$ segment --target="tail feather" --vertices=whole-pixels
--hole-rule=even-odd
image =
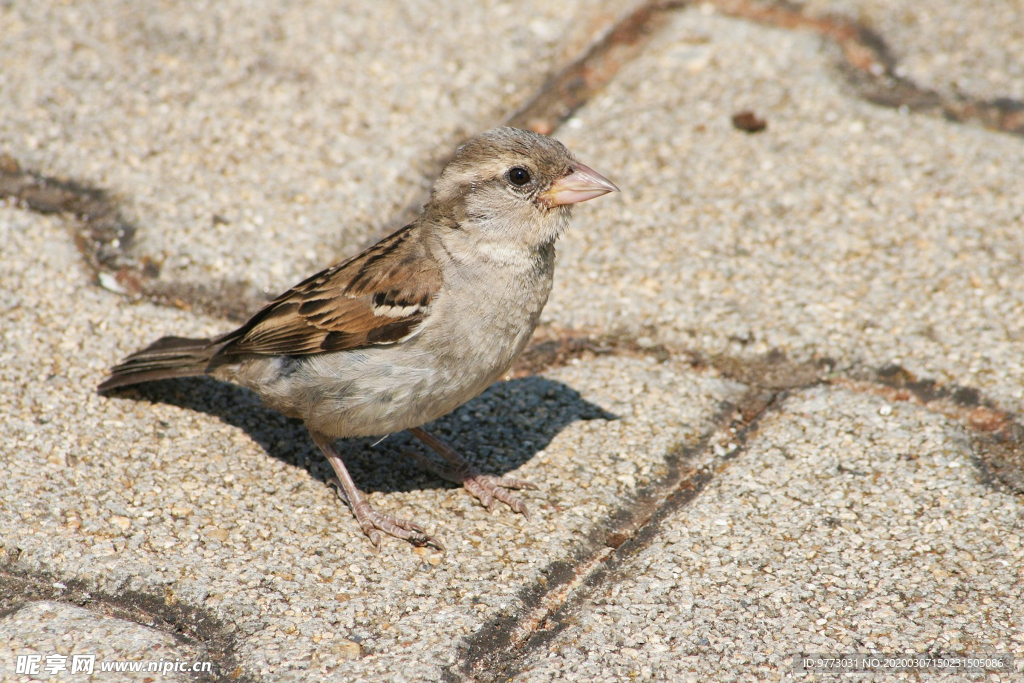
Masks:
[[[161,379],[204,375],[219,346],[209,339],[193,339],[171,336],[162,338],[149,346],[130,355],[110,371],[110,376],[98,386],[97,391],[104,392],[118,388]]]

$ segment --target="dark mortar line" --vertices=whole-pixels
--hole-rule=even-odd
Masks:
[[[757,432],[763,419],[781,409],[792,391],[788,390],[773,391],[766,401],[762,389],[754,387],[743,397],[743,401],[754,400],[762,404],[755,413],[748,415],[739,414],[717,433],[727,434],[736,447],[709,462],[679,485],[637,532],[612,553],[603,564],[570,599],[565,601],[548,619],[545,631],[534,634],[524,646],[517,659],[524,663],[530,653],[543,649],[568,627],[573,625],[573,613],[602,588],[617,580],[617,576],[629,561],[660,538],[665,523],[674,515],[689,505],[723,472],[746,452],[750,440]],[[808,388],[818,383],[813,383],[806,386],[795,386],[793,390]]]
[[[130,621],[168,634],[178,643],[194,649],[199,662],[203,658],[213,664],[213,671],[207,673],[199,672],[195,681],[256,681],[241,669],[231,631],[222,621],[205,609],[180,603],[168,604],[155,596],[128,589],[120,589],[116,595],[90,587],[86,581],[77,578],[61,579],[46,571],[32,570],[19,565],[17,552],[7,552],[8,561],[0,565],[0,604],[3,608],[2,615],[10,614],[34,602],[45,601],[59,602],[87,609],[98,614]]]
[[[636,339],[626,334],[603,334],[595,331],[556,329],[548,326],[536,330],[530,343],[516,360],[509,374],[515,378],[537,375],[548,369],[568,365],[573,359],[607,355],[624,356],[650,356],[661,363],[677,356],[661,343],[642,347]]]
[[[518,108],[503,118],[498,125],[522,128],[550,136],[569,118],[612,80],[624,64],[637,56],[650,39],[667,20],[667,12],[684,7],[689,3],[683,0],[652,0],[642,5],[594,38],[574,60],[552,72],[541,86]],[[423,192],[385,224],[382,229],[367,242],[366,247],[415,218],[429,198],[429,192]],[[436,178],[454,155],[449,152],[428,164],[427,177]],[[455,142],[451,148],[464,143],[465,139]]]
[[[259,292],[252,282],[227,279],[220,279],[199,283],[182,281],[166,282],[153,279],[140,282],[140,297],[157,304],[225,319],[238,324],[244,323],[258,310],[268,303],[272,296]]]
[[[550,134],[609,83],[625,64],[638,56],[650,40],[667,22],[671,11],[686,7],[691,3],[681,0],[655,0],[642,5],[616,23],[577,58],[551,76],[534,96],[506,119],[505,125],[533,130],[543,134]]]
[[[827,384],[860,392],[867,391],[885,396],[891,401],[913,401],[929,411],[960,422],[971,436],[975,460],[984,483],[997,489],[1003,488],[1024,496],[1024,424],[1017,415],[1001,408],[977,389],[955,383],[943,384],[931,379],[920,379],[898,365],[888,365],[876,370],[852,366],[840,372],[832,372],[839,362],[826,358],[808,363],[792,363],[780,351],[772,351],[760,357],[746,359],[723,355],[707,355],[691,349],[668,347],[662,344],[641,346],[634,337],[624,334],[602,334],[591,331],[542,328],[514,366],[512,374],[517,377],[538,374],[548,369],[566,365],[574,359],[585,359],[603,355],[652,357],[659,361],[688,358],[691,367],[696,370],[712,370],[727,378],[766,389],[781,389],[807,385],[815,376],[828,375]]]
[[[44,214],[69,215],[77,221],[71,228],[72,238],[93,278],[93,283],[134,300],[147,299],[163,305],[223,316],[233,320],[243,320],[260,302],[251,283],[225,280],[210,284],[166,283],[159,281],[160,264],[148,256],[138,257],[133,253],[137,228],[121,211],[118,200],[105,191],[79,182],[46,176],[24,169],[11,156],[3,155],[0,159],[0,199],[12,200],[27,209]]]
[[[921,380],[899,365],[888,365],[873,373],[853,373],[855,377],[843,377],[832,379],[831,384],[853,391],[874,393],[894,402],[912,402],[931,412],[958,422],[966,429],[971,440],[972,460],[977,468],[981,482],[993,489],[1024,495],[1024,424],[1014,413],[1002,409],[975,389],[954,383],[943,385],[933,380]]]
[[[116,201],[102,190],[21,170],[10,157],[0,158],[0,198],[9,197],[40,213],[71,213],[83,223],[74,240],[99,282],[101,273],[113,273],[117,285],[136,298],[146,297],[165,304],[240,319],[261,303],[256,297],[238,295],[255,289],[250,283],[224,282],[211,286],[170,283],[153,284],[160,265],[130,256],[136,228],[120,214]],[[749,2],[720,0],[714,3],[725,14],[783,28],[811,30],[833,39],[844,51],[846,76],[865,100],[884,106],[940,113],[957,123],[976,120],[994,130],[1024,135],[1024,104],[1004,98],[986,102],[959,95],[954,101],[895,75],[895,59],[879,35],[847,19],[810,19],[788,4],[757,8]],[[543,571],[549,576],[546,586],[532,585],[519,591],[522,605],[540,605],[545,597],[576,579],[575,568],[611,548],[615,549],[545,619],[561,631],[558,620],[595,589],[630,556],[656,538],[663,520],[695,498],[715,476],[707,467],[683,480],[681,461],[695,456],[684,448],[669,465],[670,475],[638,492],[635,507],[653,510],[646,517],[623,508],[609,515],[567,559],[553,562]],[[625,62],[635,57],[667,19],[666,13],[689,5],[685,2],[648,2],[621,21],[574,61],[554,76],[526,104],[507,118],[506,124],[552,132],[612,79]],[[517,616],[497,617],[468,639],[460,671],[471,676],[473,656],[498,652],[505,669],[511,667],[546,638],[539,631],[517,646],[510,640],[526,609]],[[174,610],[145,595],[131,596],[137,603],[128,607],[117,604],[124,598],[93,592],[92,599],[132,620],[140,613],[174,628],[168,633],[185,634],[189,629],[191,610]],[[645,348],[619,337],[576,339],[555,356],[577,357],[583,353],[653,355],[663,361],[672,354],[663,346]],[[764,414],[774,409],[788,389],[777,389],[763,406],[742,411],[747,422],[732,438],[736,441],[742,431],[743,444],[725,458],[737,457]],[[726,377],[745,379],[744,373],[735,373],[736,363],[723,357],[707,359],[685,350],[695,368],[713,367]],[[216,619],[208,617],[224,642],[225,669],[234,664],[233,641]],[[745,397],[757,402],[764,400],[766,389],[755,385]],[[717,426],[705,434],[697,448],[705,449],[713,436],[728,427]],[[14,581],[16,577],[9,568],[0,579]],[[436,173],[448,157],[430,167]],[[789,386],[799,389],[819,383],[813,382]],[[232,292],[231,306],[224,301],[227,291]],[[23,578],[25,584],[35,586],[38,580]],[[540,362],[541,369],[557,364]],[[445,677],[459,678],[449,669]],[[197,636],[208,648],[211,641]],[[715,418],[724,422],[727,411]]]
[[[223,280],[205,284],[157,281],[161,264],[148,257],[131,253],[137,227],[120,212],[117,200],[102,190],[84,184],[21,170],[16,160],[6,155],[0,157],[0,198],[10,198],[40,213],[70,213],[80,220],[73,238],[98,284],[136,300],[141,299],[241,322],[266,302],[267,297],[250,281]],[[883,106],[940,115],[954,122],[976,121],[993,130],[1024,136],[1024,103],[1006,97],[986,101],[960,94],[950,98],[896,75],[896,59],[880,34],[848,18],[806,16],[801,8],[784,1],[771,4],[756,3],[751,0],[711,0],[723,14],[789,30],[809,30],[833,40],[844,52],[841,71],[862,99]],[[591,42],[581,55],[549,77],[543,86],[517,110],[505,118],[504,124],[535,129],[550,134],[613,79],[624,64],[637,56],[668,19],[670,12],[690,6],[685,0],[653,0],[642,5]],[[423,194],[387,222],[378,237],[413,218],[427,198]],[[426,164],[426,172],[433,178],[451,157],[450,153]]]
[[[934,380],[920,379],[903,367],[895,364],[889,364],[871,373],[865,379],[879,385],[908,392],[923,404],[927,404],[939,400],[947,399],[961,408],[972,408],[979,407],[996,408],[994,403],[982,397],[978,390],[954,383],[950,384],[941,384]]]
[[[544,605],[545,599],[565,584],[525,587],[519,596],[524,607],[517,615],[503,615],[484,625],[460,647],[458,671],[446,670],[446,679],[452,681],[466,679],[492,682],[510,680],[522,671],[525,663],[533,652],[541,650],[573,622],[572,614],[586,599],[614,579],[616,572],[631,558],[658,538],[665,520],[697,498],[715,478],[746,450],[746,446],[764,416],[779,409],[789,394],[788,388],[767,392],[754,384],[735,405],[728,404],[716,415],[713,427],[706,431],[697,444],[682,448],[668,457],[669,474],[641,489],[634,500],[624,502],[589,534],[586,545],[593,566],[563,598]],[[714,457],[698,470],[686,469],[686,463],[709,451],[717,435],[724,435],[737,446],[721,456]],[[524,637],[515,637],[529,613],[541,609],[545,612]],[[805,388],[820,383],[815,381],[791,389]],[[574,555],[579,556],[584,548],[580,546]]]
[[[685,470],[685,461],[707,447],[713,437],[727,425],[736,407],[727,404],[716,414],[710,427],[694,447],[677,449],[666,457],[668,472],[660,479],[647,485],[601,521],[570,551],[570,555],[553,561],[540,570],[541,577],[535,582],[520,589],[512,602],[520,607],[492,618],[458,646],[459,659],[454,666],[445,668],[445,680],[454,681],[484,676],[481,680],[496,680],[512,661],[518,659],[517,653],[533,634],[516,638],[525,622],[543,623],[561,606],[545,604],[549,598],[578,579],[576,568],[592,563],[610,548],[621,547],[640,525],[654,515],[659,505],[691,474]],[[486,678],[487,672],[495,675]]]
[[[499,125],[523,128],[550,135],[606,85],[618,72],[625,63],[636,57],[656,32],[667,20],[667,12],[685,7],[688,2],[671,0],[654,0],[641,6],[602,33],[585,48],[581,55],[553,73],[538,90],[517,109],[503,119]],[[243,322],[267,300],[252,296],[254,288],[250,282],[224,281],[208,284],[143,282],[136,285],[142,295],[156,303],[183,308]],[[365,240],[361,247],[368,247],[415,218],[429,199],[429,192],[424,192],[411,201]],[[452,151],[423,163],[425,178],[436,178],[453,157]],[[454,148],[464,143],[466,139],[458,139],[446,147]],[[340,261],[352,254],[340,251],[335,260]]]
[[[986,100],[959,93],[949,96],[938,91],[920,86],[908,78],[896,74],[897,60],[885,40],[874,30],[849,18],[829,15],[817,17],[805,14],[803,8],[784,1],[764,3],[753,0],[709,0],[722,14],[764,25],[791,30],[807,30],[832,39],[844,53],[840,71],[859,96],[872,104],[942,117],[957,123],[977,123],[990,130],[1024,137],[1024,102],[1005,97]]]
[[[1,155],[0,160],[0,199],[9,199],[26,208],[44,214],[71,214],[80,221],[83,229],[76,233],[76,243],[89,267],[95,270],[115,271],[130,264],[127,254],[133,245],[137,229],[132,223],[121,215],[113,198],[103,190],[70,180],[44,176],[21,168],[17,161],[8,155]]]
[[[971,432],[972,461],[978,471],[981,483],[994,490],[1024,496],[1024,426],[1016,423],[1011,438],[991,437]]]
[[[118,200],[105,191],[80,183],[22,170],[16,159],[4,154],[0,159],[0,199],[10,198],[34,212],[71,214],[79,220],[72,237],[93,276],[94,283],[135,300],[146,299],[156,303],[241,322],[265,304],[269,297],[250,281],[224,280],[202,283],[158,280],[161,264],[149,256],[136,254],[133,249],[137,227],[121,213]],[[662,0],[646,3],[592,40],[580,56],[558,70],[517,110],[504,118],[503,125],[533,128],[545,133],[552,132],[606,84],[626,61],[635,57],[664,20],[664,12],[686,4]],[[415,217],[429,196],[423,193],[397,213],[369,238],[367,246]],[[436,177],[452,155],[447,153],[423,164],[425,177]]]
[[[0,158],[0,199],[10,199],[31,210],[46,214],[68,214],[78,220],[72,236],[97,284],[135,300],[148,299],[156,303],[241,321],[263,304],[251,282],[228,281],[200,284],[158,281],[160,265],[147,256],[132,254],[137,227],[120,212],[119,201],[103,190],[80,183],[23,170],[17,161],[6,155]],[[585,50],[584,54],[556,73],[526,103],[505,119],[504,125],[554,129],[559,126],[615,75],[623,63],[636,56],[664,18],[663,11],[682,6],[686,3],[649,2],[613,26]],[[73,603],[102,605],[107,612],[138,623],[153,625],[179,638],[194,640],[208,649],[223,671],[233,679],[248,680],[237,665],[232,638],[213,616],[198,618],[199,608],[170,608],[152,596],[126,591],[120,597],[87,590],[83,583],[71,580],[61,582],[69,588],[59,592],[43,573],[27,574],[11,566],[0,570],[0,595],[6,584],[20,583],[23,597],[69,601],[69,595],[77,595]],[[552,564],[546,569],[555,584],[567,581],[578,562]],[[398,213],[386,227],[398,227],[426,201],[424,196]],[[429,165],[430,174],[435,177],[450,158],[450,154]],[[202,630],[203,623],[211,624],[209,633]]]
[[[791,363],[781,352],[770,352],[761,358],[744,359],[655,346],[644,348],[627,335],[598,335],[581,332],[544,330],[517,370],[530,374],[568,364],[573,359],[596,355],[652,355],[660,360],[689,358],[691,367],[698,371],[712,370],[724,377],[746,383],[750,388],[736,405],[723,408],[697,444],[666,457],[669,472],[608,515],[566,559],[557,560],[541,571],[547,578],[521,589],[517,597],[520,608],[490,620],[460,645],[458,665],[445,670],[445,680],[506,681],[520,673],[532,653],[541,651],[572,623],[574,611],[601,588],[616,580],[616,573],[630,558],[659,538],[664,521],[702,493],[723,468],[742,454],[765,416],[779,410],[791,392],[821,385],[886,395],[893,400],[913,400],[928,411],[959,419],[971,433],[972,455],[983,483],[998,489],[996,481],[1020,494],[1024,491],[1024,426],[1010,413],[998,409],[976,389],[956,384],[942,385],[933,380],[920,380],[901,367],[890,365],[875,371],[849,370],[823,378],[822,373],[837,365],[831,358],[811,363]],[[695,471],[684,472],[685,464],[706,452],[715,436],[724,433],[737,447]],[[1007,470],[1016,473],[1016,482],[1008,477]]]

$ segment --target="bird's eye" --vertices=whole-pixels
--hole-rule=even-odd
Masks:
[[[531,177],[529,173],[526,169],[519,167],[514,167],[508,171],[507,175],[509,182],[516,186],[523,186],[530,182]]]

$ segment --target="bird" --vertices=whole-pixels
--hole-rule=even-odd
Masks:
[[[526,503],[510,491],[537,487],[521,479],[484,475],[456,450],[422,428],[480,394],[508,371],[531,337],[553,286],[556,241],[567,228],[574,204],[620,190],[611,181],[579,161],[561,142],[530,131],[500,126],[465,142],[441,171],[418,218],[357,255],[318,272],[272,300],[236,330],[208,340],[167,335],[124,359],[96,389],[101,393],[160,379],[207,375],[254,391],[266,406],[301,421],[334,470],[333,483],[377,551],[384,533],[419,546],[445,547],[413,521],[376,511],[353,481],[335,444],[339,438],[381,436],[407,430],[452,465],[448,470],[421,455],[417,459],[432,472],[461,484],[490,511],[501,501],[529,519]]]

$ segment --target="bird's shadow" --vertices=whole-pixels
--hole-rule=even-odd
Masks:
[[[485,474],[502,475],[519,467],[548,445],[567,425],[578,420],[619,419],[616,415],[582,398],[577,391],[558,381],[534,376],[495,383],[485,393],[424,428],[456,449]],[[135,397],[194,410],[215,416],[227,424],[242,429],[270,455],[296,467],[306,468],[314,477],[326,483],[334,474],[300,420],[290,419],[262,405],[258,397],[247,389],[203,377],[162,380],[115,392],[111,396]],[[364,491],[395,492],[455,486],[423,470],[402,451],[414,450],[438,460],[429,449],[405,431],[385,438],[338,439],[337,448],[358,487]]]

